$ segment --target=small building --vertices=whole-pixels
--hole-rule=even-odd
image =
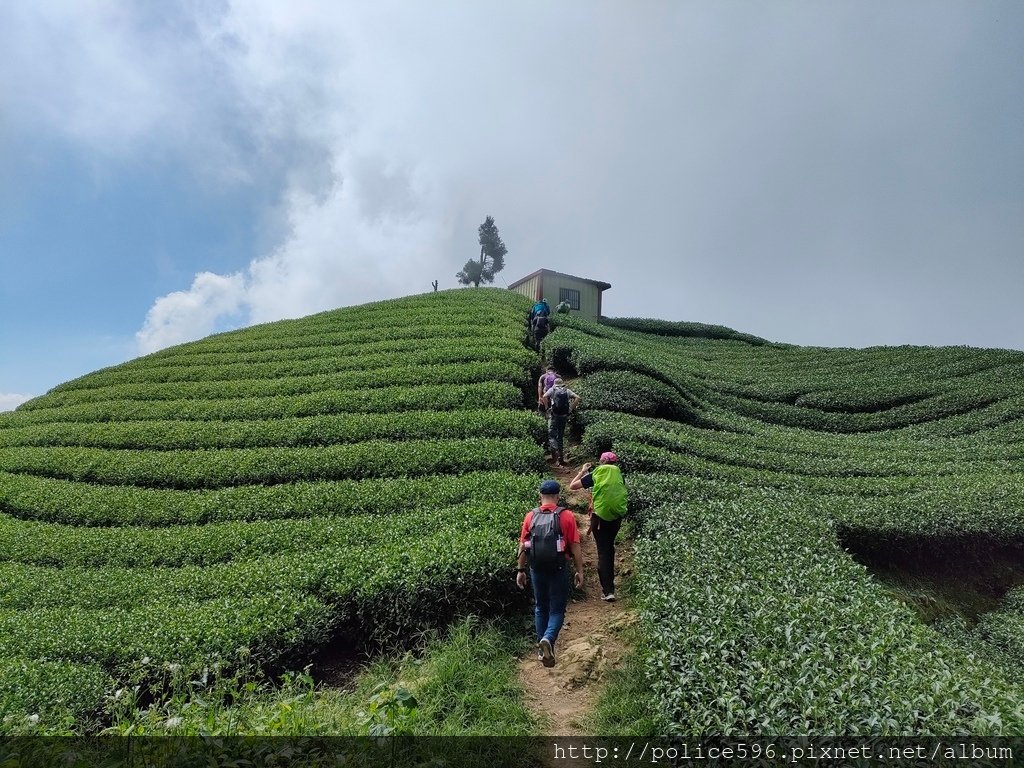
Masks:
[[[575,276],[547,269],[541,269],[510,284],[508,288],[535,301],[546,298],[552,309],[563,300],[567,302],[573,311],[594,320],[599,319],[602,314],[602,293],[611,287],[610,283]]]

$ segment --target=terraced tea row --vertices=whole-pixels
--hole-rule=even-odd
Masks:
[[[55,389],[52,394],[66,397],[75,392],[132,384],[142,379],[154,384],[182,382],[226,382],[256,378],[295,377],[325,375],[405,364],[426,365],[492,361],[513,362],[527,359],[521,346],[510,340],[499,339],[489,345],[480,342],[478,329],[475,335],[465,340],[446,338],[443,345],[431,345],[420,338],[410,342],[408,350],[382,351],[361,356],[354,347],[350,354],[337,354],[332,348],[319,347],[320,354],[312,360],[303,355],[267,361],[225,361],[204,365],[167,365],[151,370],[144,367],[112,370],[81,381],[82,386],[65,389]],[[44,398],[40,406],[49,402]]]
[[[332,445],[316,448],[264,448],[158,452],[57,447],[0,449],[0,471],[44,476],[93,483],[186,489],[217,488],[250,484],[269,484],[302,481],[453,474],[476,470],[542,471],[543,466],[536,443],[530,440],[473,438],[463,440],[386,442],[370,441],[346,445]]]
[[[455,340],[441,349],[423,345],[423,339],[386,340],[360,345],[326,347],[319,345],[283,350],[269,350],[251,353],[208,352],[189,355],[190,363],[175,359],[139,359],[129,371],[121,366],[109,368],[51,390],[51,394],[133,383],[141,379],[153,383],[194,380],[187,371],[203,370],[202,376],[216,381],[248,378],[242,366],[253,366],[259,372],[293,371],[296,376],[323,374],[391,365],[420,363],[425,365],[455,362],[497,359],[493,348],[500,347],[506,350],[508,356],[502,359],[511,362],[524,353],[521,345],[499,337],[491,344],[482,343],[477,336]]]
[[[154,529],[134,527],[86,528],[43,524],[0,517],[0,529],[7,539],[0,544],[0,557],[5,562],[51,566],[56,568],[85,567],[139,568],[157,566],[207,565],[266,556],[278,553],[300,553],[310,550],[353,546],[362,541],[384,541],[384,535],[426,535],[432,531],[425,523],[434,510],[397,511],[392,515],[354,515],[343,518],[309,518],[262,521],[213,523],[201,526],[172,526]],[[462,523],[466,515],[472,514],[491,524],[506,513],[500,505],[467,505],[464,512],[455,515],[456,507],[444,510],[450,520]]]
[[[275,549],[276,555],[217,566],[128,570],[110,564],[83,580],[81,570],[71,570],[70,581],[82,585],[110,583],[95,597],[60,603],[71,592],[58,568],[21,569],[22,584],[14,583],[13,609],[0,608],[0,627],[5,637],[5,655],[42,659],[52,658],[104,667],[116,673],[141,658],[197,665],[216,659],[231,661],[253,652],[260,661],[271,661],[308,646],[316,647],[338,628],[363,636],[398,635],[460,609],[447,592],[452,584],[464,585],[460,597],[475,608],[493,599],[502,575],[498,562],[507,563],[508,534],[486,529],[464,516],[462,530],[410,532],[411,524],[392,531],[377,523],[378,534],[358,540],[341,532],[328,547],[318,548],[326,539],[314,540],[309,547],[293,538],[293,558],[281,557],[288,550]],[[38,603],[31,602],[32,589],[44,596]],[[493,516],[488,523],[509,522]],[[267,570],[274,565],[284,566],[279,572]],[[119,598],[116,587],[126,588]]]
[[[489,380],[521,382],[523,367],[517,362],[489,361],[490,362],[437,365],[410,365],[358,370],[328,375],[282,377],[271,379],[238,379],[113,385],[54,393],[27,403],[25,411],[90,403],[132,400],[170,400],[209,399],[298,395],[328,390],[355,390],[379,387],[411,386],[431,384],[466,384]]]
[[[272,520],[311,517],[342,517],[356,513],[387,514],[447,507],[461,502],[474,505],[488,499],[516,498],[533,491],[533,482],[524,483],[523,476],[514,472],[473,472],[452,476],[425,476],[417,478],[382,478],[241,486],[210,490],[186,491],[123,486],[101,486],[26,475],[0,474],[0,507],[13,519],[93,527],[129,526],[161,527],[179,524],[193,525],[240,520]]]
[[[676,455],[665,458],[669,463],[694,459],[732,467],[765,470],[765,478],[771,478],[773,474],[787,474],[796,476],[789,482],[796,484],[811,478],[890,478],[900,486],[903,479],[925,478],[931,480],[947,475],[1004,474],[1011,485],[1019,484],[1024,445],[1006,446],[990,446],[984,451],[968,448],[938,448],[922,451],[919,445],[915,451],[910,441],[895,440],[891,452],[879,443],[828,443],[820,434],[813,438],[791,429],[781,429],[773,440],[771,433],[740,434],[715,431],[648,418],[607,416],[607,412],[599,411],[587,418],[597,420],[586,436],[586,444],[596,449],[611,444],[624,426],[629,425],[631,440],[642,442],[648,448],[664,449]]]
[[[161,420],[204,421],[263,420],[275,418],[292,418],[341,413],[388,413],[399,411],[505,408],[519,407],[523,399],[523,391],[513,384],[496,380],[464,385],[433,385],[319,392],[305,395],[251,398],[230,398],[210,400],[174,400],[109,402],[13,412],[0,423],[0,428],[63,422],[95,422]]]
[[[90,387],[111,375],[157,367],[205,362],[203,355],[215,354],[214,365],[234,354],[252,352],[266,352],[277,355],[294,348],[320,348],[324,354],[317,356],[330,358],[336,349],[343,355],[375,353],[374,344],[408,344],[400,348],[387,347],[379,351],[391,352],[415,348],[415,341],[428,339],[431,347],[446,337],[463,341],[481,338],[477,332],[484,323],[488,329],[488,338],[521,341],[524,329],[520,319],[506,311],[517,303],[490,290],[479,295],[461,298],[459,308],[451,312],[452,305],[444,306],[442,300],[429,299],[417,304],[412,298],[403,299],[400,313],[396,314],[393,307],[382,306],[371,312],[364,307],[347,308],[295,320],[280,321],[235,332],[217,335],[189,345],[170,348],[122,365],[114,366],[63,384],[53,391]]]
[[[540,440],[542,427],[531,414],[516,411],[491,409],[458,411],[417,411],[377,414],[350,414],[226,422],[159,421],[95,423],[66,422],[0,430],[0,449],[25,446],[74,446],[119,449],[175,450],[180,449],[316,446],[377,440],[447,439],[520,437],[532,433]]]

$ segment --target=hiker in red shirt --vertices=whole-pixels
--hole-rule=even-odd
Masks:
[[[538,657],[548,668],[555,665],[554,646],[563,623],[570,589],[566,564],[571,560],[575,566],[574,584],[578,589],[583,583],[582,573],[583,563],[578,529],[573,512],[558,505],[560,486],[556,480],[544,480],[540,487],[540,505],[526,514],[521,531],[516,582],[519,589],[524,589],[526,584],[527,560],[535,599],[535,626],[537,638]]]

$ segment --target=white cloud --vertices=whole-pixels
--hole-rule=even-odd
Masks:
[[[776,6],[564,0],[558,3],[442,0],[432,3],[316,0],[133,4],[104,0],[39,0],[0,7],[0,48],[19,65],[0,70],[0,91],[15,113],[94,149],[99,157],[171,156],[217,182],[274,183],[277,206],[257,228],[278,234],[235,275],[199,275],[191,287],[156,299],[137,338],[144,352],[234,324],[263,321],[428,289],[434,278],[446,288],[475,248],[476,226],[493,214],[509,248],[508,281],[544,265],[613,282],[606,307],[612,314],[660,314],[728,324],[789,341],[850,344],[956,340],[957,325],[931,285],[1001,290],[995,301],[978,300],[975,344],[991,337],[990,306],[1012,300],[1020,241],[1020,105],[1012,22],[1018,7],[895,5],[881,17],[852,3],[803,12]],[[867,297],[889,293],[935,336],[912,335],[903,315],[881,310],[874,333],[860,316]],[[993,253],[983,270],[965,256]],[[959,237],[946,237],[935,222],[949,222]]]
[[[284,8],[274,1],[229,7],[223,15],[201,19],[199,37],[211,46],[252,121],[253,134],[268,145],[287,140],[318,149],[291,166],[280,217],[288,222],[286,237],[272,252],[254,258],[244,273],[239,303],[225,306],[225,314],[242,309],[250,323],[297,316],[332,307],[427,290],[434,278],[448,288],[465,260],[475,255],[476,227],[492,213],[515,255],[507,280],[567,256],[544,237],[556,220],[570,232],[585,225],[575,213],[588,215],[595,194],[608,181],[607,158],[621,164],[623,117],[654,98],[651,94],[635,96],[635,80],[655,49],[670,44],[666,34],[648,35],[624,6],[573,3],[545,8],[545,24],[537,24],[537,7],[512,8],[498,3],[442,3],[423,13],[404,3],[344,5],[314,1]],[[160,313],[162,333],[150,333],[151,317],[140,335],[141,350],[198,336],[217,318],[212,297],[201,284],[171,296],[202,311],[207,323],[193,323],[186,313]],[[631,55],[638,37],[649,51]],[[593,45],[594,38],[613,45]]]
[[[148,313],[143,327],[135,336],[141,353],[147,353],[169,346],[208,335],[216,330],[218,322],[238,311],[244,299],[245,282],[241,275],[220,276],[206,271],[196,276],[189,290],[174,292],[158,299]]]
[[[329,5],[307,5],[282,16],[279,3],[255,4],[204,21],[202,37],[220,46],[236,92],[255,116],[253,131],[268,145],[286,140],[316,149],[290,167],[279,214],[287,223],[287,235],[270,253],[255,257],[233,285],[237,302],[225,302],[203,281],[157,300],[138,338],[141,352],[201,336],[228,315],[242,310],[248,323],[306,314],[328,308],[429,289],[434,278],[450,285],[462,261],[452,257],[456,236],[467,259],[475,249],[475,221],[456,234],[461,203],[468,191],[464,183],[455,184],[460,175],[480,173],[486,163],[484,146],[467,141],[480,129],[459,123],[466,104],[455,105],[456,113],[440,110],[428,121],[421,120],[425,101],[431,101],[432,77],[401,63],[400,51],[420,38],[410,22],[397,34],[377,12],[354,7],[338,13]],[[455,131],[463,137],[463,155],[447,155],[449,138],[436,143],[439,130]],[[473,214],[481,219],[490,212],[479,206]],[[486,93],[484,77],[480,75],[479,92]]]
[[[30,395],[7,393],[0,393],[0,412],[13,410],[19,405],[35,396]]]

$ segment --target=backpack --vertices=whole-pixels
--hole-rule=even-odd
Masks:
[[[570,398],[568,393],[564,388],[560,387],[553,392],[550,398],[551,404],[551,410],[554,415],[568,415],[570,410]]]
[[[546,333],[549,329],[549,321],[546,315],[537,315],[533,322],[535,332],[541,332]]]
[[[549,573],[562,569],[565,564],[565,543],[560,523],[561,516],[565,509],[557,506],[551,513],[543,512],[537,507],[532,512],[529,534],[529,556],[531,568],[538,571]]]
[[[559,376],[553,372],[551,373],[545,373],[542,377],[541,381],[542,387],[542,393],[547,391],[553,387],[555,381]]]
[[[593,484],[591,488],[594,514],[605,521],[612,521],[627,515],[627,492],[620,468],[613,464],[605,464],[594,468],[591,473]]]

